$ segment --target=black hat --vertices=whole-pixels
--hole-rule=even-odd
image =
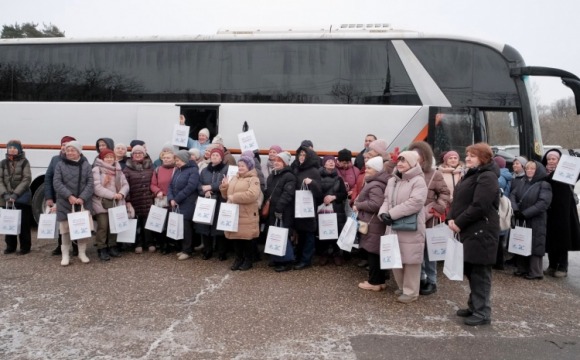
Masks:
[[[338,153],[338,161],[352,161],[352,152],[346,148],[341,150]]]
[[[142,147],[145,143],[145,142],[141,140],[133,140],[130,142],[130,146],[133,147],[137,145],[141,145]]]
[[[301,146],[304,147],[312,147],[313,149],[313,142],[310,140],[304,140],[301,142]]]

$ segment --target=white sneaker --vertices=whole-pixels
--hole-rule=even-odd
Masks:
[[[183,254],[185,254],[183,252],[179,252],[175,255],[178,257],[179,257]]]
[[[204,245],[202,244],[193,248],[195,249],[193,250],[198,251],[202,251],[200,250],[204,249]]]
[[[179,255],[178,260],[186,260],[190,258],[191,257],[190,255],[186,253],[181,253],[183,254]]]

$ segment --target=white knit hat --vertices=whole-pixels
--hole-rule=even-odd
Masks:
[[[371,168],[379,172],[383,170],[383,160],[381,156],[377,156],[368,160],[365,164],[366,167]]]
[[[76,149],[79,153],[82,153],[82,144],[79,142],[75,140],[67,143],[65,148],[72,147]]]

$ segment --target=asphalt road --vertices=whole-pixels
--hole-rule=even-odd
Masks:
[[[341,268],[331,265],[277,274],[263,260],[248,272],[233,272],[229,270],[231,260],[220,262],[215,258],[205,262],[198,256],[179,263],[174,255],[124,253],[123,257],[104,263],[99,261],[93,246],[89,252],[91,263],[83,264],[75,257],[69,267],[60,267],[60,258],[49,255],[55,243],[37,239],[29,255],[0,255],[0,359],[432,359],[578,359],[580,352],[580,255],[572,253],[569,275],[566,279],[545,278],[541,281],[528,281],[511,275],[512,269],[494,272],[492,301],[494,322],[489,326],[467,327],[454,315],[457,308],[465,306],[468,289],[467,282],[451,282],[440,271],[438,292],[406,306],[395,301],[394,282],[390,280],[386,291],[378,293],[357,289],[357,283],[366,279],[366,273],[351,262]]]

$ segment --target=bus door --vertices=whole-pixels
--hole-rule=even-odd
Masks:
[[[210,133],[210,140],[219,132],[218,122],[219,118],[219,105],[200,105],[180,104],[180,114],[185,116],[185,125],[190,126],[190,138],[197,140],[199,131],[204,128],[208,129]]]

